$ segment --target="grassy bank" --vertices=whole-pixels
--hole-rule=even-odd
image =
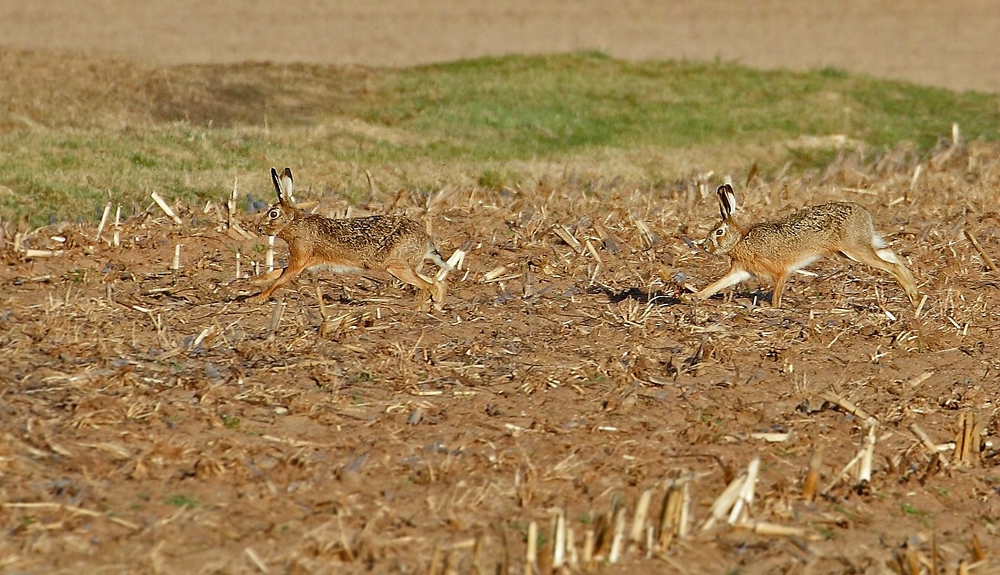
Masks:
[[[551,56],[488,58],[403,69],[371,69],[259,64],[157,68],[56,54],[3,52],[0,56],[0,72],[9,80],[0,90],[7,112],[0,125],[0,217],[37,225],[55,220],[96,219],[107,200],[124,204],[126,212],[144,209],[153,190],[180,202],[222,198],[239,176],[244,193],[270,198],[266,167],[290,164],[313,193],[338,193],[359,202],[369,193],[364,172],[371,172],[384,190],[407,188],[420,194],[447,185],[534,186],[534,179],[545,177],[584,182],[616,180],[640,187],[662,185],[696,170],[724,173],[757,160],[765,170],[793,161],[793,169],[816,167],[835,155],[829,146],[797,146],[800,136],[844,135],[848,146],[869,156],[907,141],[919,152],[928,150],[958,122],[966,138],[1000,139],[1000,98],[994,95],[948,91],[821,70],[807,73],[763,72],[728,63],[625,62],[594,53]]]

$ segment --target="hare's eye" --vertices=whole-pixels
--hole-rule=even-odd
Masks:
[[[720,228],[715,231],[715,235],[720,237],[725,234],[725,230],[721,228]]]
[[[279,216],[279,212],[277,209],[273,209],[269,211],[268,216],[271,219],[277,219]]]

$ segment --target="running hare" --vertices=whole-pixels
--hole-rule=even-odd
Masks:
[[[273,167],[270,174],[279,200],[260,219],[258,230],[262,235],[273,235],[285,241],[289,247],[289,264],[264,291],[248,299],[251,303],[261,303],[304,270],[310,268],[324,268],[337,273],[358,272],[371,269],[385,271],[403,282],[414,286],[421,292],[421,304],[430,296],[436,308],[440,309],[446,290],[445,283],[422,276],[418,270],[425,259],[430,259],[443,269],[451,269],[450,265],[443,260],[433,241],[417,222],[402,216],[376,216],[342,219],[333,219],[305,212],[294,207],[292,171],[286,167],[280,175]]]
[[[825,256],[838,253],[848,258],[888,272],[896,278],[912,304],[917,306],[918,296],[915,280],[909,271],[875,231],[871,214],[863,207],[855,203],[834,202],[804,208],[784,218],[770,222],[756,224],[746,228],[739,224],[733,216],[737,209],[737,201],[731,185],[725,184],[717,189],[722,220],[705,238],[704,247],[711,254],[728,254],[731,259],[731,268],[725,276],[697,293],[696,297],[706,299],[722,290],[752,277],[770,276],[774,283],[771,306],[780,307],[784,285],[789,275]]]

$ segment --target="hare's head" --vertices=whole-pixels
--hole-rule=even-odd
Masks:
[[[278,203],[272,205],[261,218],[258,225],[258,232],[263,235],[276,235],[289,223],[294,219],[298,211],[294,206],[293,181],[290,168],[285,167],[280,177],[275,168],[271,168],[271,176],[278,198]]]
[[[734,191],[730,184],[725,184],[716,189],[720,204],[720,213],[723,220],[708,234],[703,243],[704,248],[711,254],[724,254],[730,251],[743,237],[743,230],[732,216],[737,208],[737,203]]]

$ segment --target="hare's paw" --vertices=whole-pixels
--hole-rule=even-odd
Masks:
[[[447,286],[442,282],[435,282],[432,287],[431,294],[435,309],[441,311],[447,291]]]
[[[264,295],[264,292],[253,296],[249,296],[244,299],[244,302],[253,305],[259,305],[265,303],[269,297]]]
[[[284,269],[277,269],[255,276],[250,277],[247,281],[249,285],[256,286],[267,284],[276,280],[282,273]]]
[[[678,299],[683,303],[693,305],[705,300],[696,293],[682,292],[678,295]]]

